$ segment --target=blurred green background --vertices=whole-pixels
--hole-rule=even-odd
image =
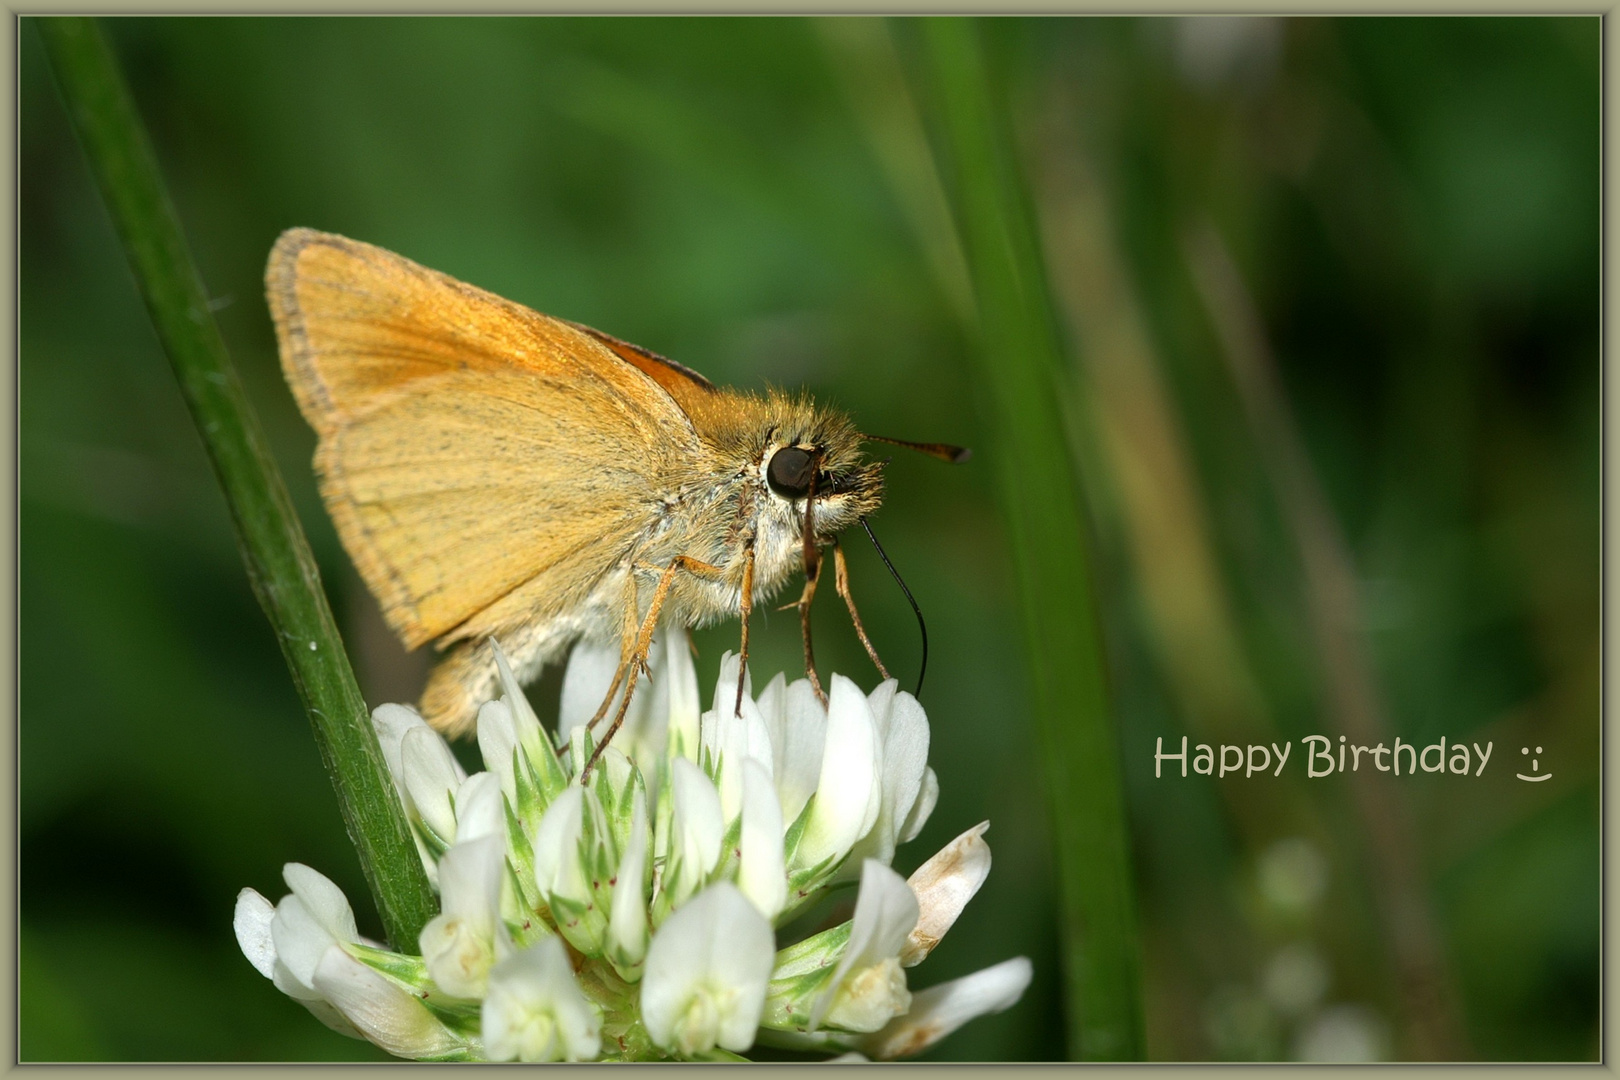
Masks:
[[[1010,113],[1073,368],[1062,395],[1088,500],[1128,802],[1142,931],[1149,1056],[1187,1060],[1355,1057],[1595,1060],[1599,1051],[1599,23],[1598,19],[1000,19],[983,27]],[[969,371],[973,311],[926,142],[929,118],[907,91],[915,28],[866,20],[121,19],[108,22],[227,338],[292,488],[369,702],[412,699],[427,664],[394,643],[334,537],[308,468],[314,441],[280,379],[260,275],[275,235],[303,224],[368,240],[541,310],[596,325],[740,387],[803,386],[883,435],[974,444],[980,455],[958,469],[897,454],[877,529],[930,619],[929,709],[942,796],[929,828],[895,860],[906,873],[961,829],[988,817],[996,871],[913,985],[929,985],[1018,953],[1035,959],[1036,978],[1020,1006],[962,1029],[932,1059],[1037,1060],[1063,1057],[1052,865],[1009,557]],[[22,1059],[373,1059],[378,1051],[328,1032],[248,967],[229,930],[239,887],[280,895],[280,864],[305,861],[335,878],[378,932],[307,723],[243,572],[224,506],[54,90],[34,28],[20,31],[20,1023]],[[1304,779],[1299,738],[1344,730],[1495,745],[1485,775]],[[1282,778],[1153,778],[1154,739],[1173,745],[1296,741]],[[869,629],[891,667],[914,672],[918,641],[909,610],[869,549],[849,544],[853,581]],[[821,668],[875,679],[836,604],[817,610]],[[758,672],[798,668],[796,619],[783,613],[756,623]],[[736,637],[734,625],[697,634],[705,681]],[[552,712],[560,680],[549,674],[531,695]],[[1544,784],[1514,779],[1537,746]]]

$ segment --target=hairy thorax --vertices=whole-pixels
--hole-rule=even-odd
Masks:
[[[721,462],[711,473],[662,496],[659,519],[622,564],[636,579],[636,610],[645,613],[661,576],[680,555],[696,560],[714,571],[678,571],[672,576],[664,613],[687,626],[703,626],[738,615],[751,551],[753,564],[751,604],[771,601],[804,565],[806,498],[788,498],[769,483],[768,467],[773,455],[804,436],[791,430],[762,439],[744,457]],[[817,547],[833,542],[836,534],[876,508],[881,498],[880,465],[865,463],[832,478],[814,495],[811,522]]]

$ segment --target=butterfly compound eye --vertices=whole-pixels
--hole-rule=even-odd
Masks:
[[[790,499],[804,497],[808,492],[813,469],[811,453],[797,447],[787,447],[777,451],[772,457],[767,470],[769,483],[776,492]]]

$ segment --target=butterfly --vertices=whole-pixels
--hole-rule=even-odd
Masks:
[[[864,441],[895,442],[947,460],[966,460],[965,449],[864,436],[845,413],[779,391],[757,394],[717,386],[688,367],[587,326],[545,315],[369,244],[302,227],[281,234],[267,262],[266,286],[286,381],[319,439],[314,461],[320,492],[344,546],[395,632],[409,649],[432,642],[441,653],[419,703],[424,718],[447,735],[467,734],[497,687],[496,640],[520,681],[530,681],[579,638],[620,642],[619,671],[596,719],[601,720],[622,686],[621,704],[596,753],[621,723],[660,618],[693,628],[740,616],[745,665],[750,610],[775,595],[798,569],[806,574],[799,607],[808,673],[819,696],[808,623],[824,547],[834,548],[835,584],[873,661],[887,678],[854,607],[838,533],[875,512],[883,500],[883,462],[863,456]]]

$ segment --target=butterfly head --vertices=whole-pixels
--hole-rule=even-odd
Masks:
[[[861,435],[847,417],[835,411],[817,408],[807,402],[795,402],[783,417],[768,430],[758,455],[758,473],[766,492],[762,525],[776,525],[802,542],[807,518],[817,545],[829,543],[835,535],[877,509],[883,499],[883,461],[864,460]]]

